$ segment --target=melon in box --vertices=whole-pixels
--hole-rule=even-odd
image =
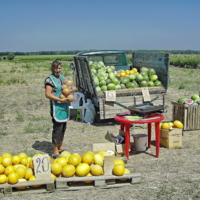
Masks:
[[[183,130],[178,128],[173,128],[175,129],[168,129],[170,130],[165,129],[161,129],[160,132],[160,145],[163,147],[165,147],[169,149],[182,148],[182,136]]]

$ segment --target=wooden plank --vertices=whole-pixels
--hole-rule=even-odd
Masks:
[[[19,193],[40,193],[49,192],[53,192],[55,191],[55,187],[54,182],[53,180],[33,180],[35,181],[18,182],[20,183],[12,184],[7,184],[9,183],[1,184],[0,186],[3,191],[3,192],[6,196],[11,195],[15,195]],[[15,187],[22,187],[24,186],[28,187],[27,188],[23,190],[20,190]],[[33,185],[42,185],[39,187],[32,187],[30,186],[35,186]]]
[[[129,95],[134,95],[139,94],[137,95],[142,95],[142,87],[138,87],[136,88],[132,88],[126,89],[116,90],[116,96],[117,96],[124,95],[122,96]],[[150,93],[150,94],[159,93],[166,93],[166,89],[162,86],[157,86],[155,87],[148,87],[148,89]],[[105,95],[103,91],[99,92],[98,93],[98,97],[101,98],[105,98]]]
[[[102,188],[119,187],[127,185],[128,182],[130,184],[128,185],[139,183],[141,182],[141,174],[139,173],[133,173],[129,174],[126,174],[122,176],[108,175],[95,176],[81,177],[75,177],[63,178],[61,177],[56,179],[56,189],[59,190],[78,190],[83,189],[96,188],[100,187]],[[82,181],[89,181],[91,180],[94,182],[87,184]],[[64,187],[62,186],[65,184],[61,185],[60,183],[64,183],[68,186]],[[124,181],[120,181],[120,179],[127,179],[127,181],[123,182]],[[75,181],[76,183],[71,183]]]

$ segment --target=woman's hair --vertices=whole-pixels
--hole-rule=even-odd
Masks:
[[[51,71],[54,72],[52,71],[60,65],[61,67],[62,63],[58,60],[55,60],[51,65]]]

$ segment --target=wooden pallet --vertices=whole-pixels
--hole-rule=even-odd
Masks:
[[[103,188],[107,188],[120,187],[129,185],[130,186],[134,184],[142,182],[141,181],[141,174],[139,173],[134,173],[126,174],[122,176],[109,175],[109,173],[107,173],[107,175],[96,176],[78,177],[70,177],[68,178],[60,177],[56,179],[56,190],[79,190],[84,189]],[[128,164],[125,164],[125,167],[132,171],[132,165]],[[91,183],[85,183],[82,181],[91,181],[89,180],[94,181]],[[127,179],[126,181],[122,181],[119,179]]]
[[[16,195],[20,193],[22,194],[31,193],[37,193],[54,192],[55,190],[55,185],[53,180],[33,180],[35,181],[19,182],[15,184],[7,184],[9,183],[1,184],[0,187],[0,192],[1,192],[8,196],[9,195]],[[22,186],[27,186],[27,188],[23,190],[20,190],[15,187],[24,187]],[[39,187],[30,187],[34,185],[42,185]]]

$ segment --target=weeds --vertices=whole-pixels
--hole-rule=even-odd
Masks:
[[[173,187],[172,186],[169,188],[168,189],[166,185],[163,185],[160,189],[160,191],[158,191],[157,196],[157,198],[163,199],[161,198],[168,199],[172,199],[172,198],[175,194],[174,193],[178,191]]]
[[[17,115],[16,120],[20,122],[23,122],[24,120],[24,115],[18,111],[17,110]]]
[[[0,127],[0,136],[4,136],[8,134],[9,133],[5,131],[4,128]]]
[[[4,117],[4,110],[0,109],[0,119],[3,119]]]
[[[23,84],[28,85],[28,84],[25,80],[21,80],[16,78],[11,78],[13,79],[10,79],[4,82],[2,81],[3,84],[6,85],[19,84]],[[0,82],[0,83],[1,83],[2,82]]]
[[[178,88],[179,89],[185,89],[186,86],[182,83],[181,84]]]
[[[29,122],[28,127],[27,125],[24,129],[25,133],[35,133],[36,132],[49,133],[50,129],[50,126],[48,125],[40,125],[34,124],[34,125],[30,123]]]
[[[37,116],[39,117],[33,116],[31,120],[32,121],[39,121],[46,120],[48,119],[42,116]]]

